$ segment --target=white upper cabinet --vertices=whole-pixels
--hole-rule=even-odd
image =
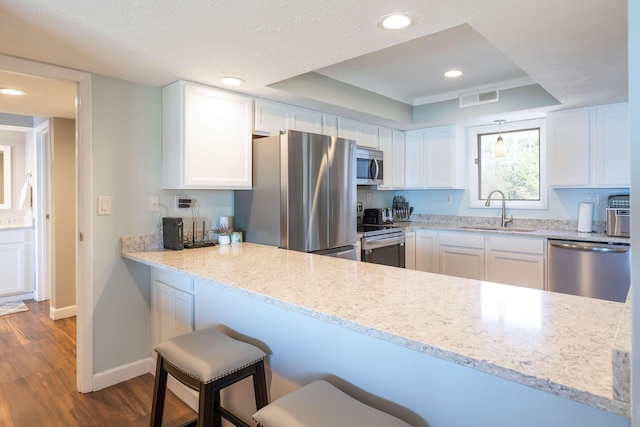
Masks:
[[[275,134],[288,129],[323,134],[323,122],[322,114],[318,112],[295,107],[288,105],[259,99],[255,99],[254,130],[254,134],[265,135]]]
[[[244,189],[251,188],[252,180],[252,99],[231,93],[188,82],[179,81],[163,88],[162,95],[163,121],[162,148],[163,170],[163,189]]]
[[[378,186],[379,189],[395,189],[404,188],[405,184],[405,141],[404,132],[387,128],[379,127],[379,148],[383,153],[383,185]]]
[[[552,187],[573,187],[578,188],[601,187],[628,187],[630,183],[630,140],[628,132],[628,114],[627,103],[548,113],[547,118],[548,183]]]
[[[343,138],[355,140],[358,146],[376,149],[379,149],[379,130],[378,126],[367,123],[357,121],[340,117],[337,117],[337,136]]]
[[[565,186],[590,186],[590,134],[589,130],[590,114],[589,109],[579,109],[548,113],[547,118],[548,185],[560,187]]]
[[[630,185],[630,142],[628,108],[627,103],[595,107],[595,180],[597,186],[621,186],[626,187]]]
[[[465,189],[465,177],[464,173],[465,163],[465,152],[464,129],[459,126],[445,126],[405,132],[405,188],[437,189]]]

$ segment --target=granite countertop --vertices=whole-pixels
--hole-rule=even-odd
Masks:
[[[581,233],[571,230],[551,229],[524,227],[517,226],[515,227],[508,226],[503,228],[479,225],[477,226],[468,224],[448,223],[417,222],[397,222],[392,225],[411,231],[424,229],[489,234],[510,235],[524,237],[533,237],[598,242],[631,244],[629,237],[616,237],[608,236],[604,233],[597,232],[587,233]]]
[[[614,390],[614,371],[612,366],[614,338],[618,329],[626,329],[625,304],[531,289],[320,256],[249,243],[179,251],[156,250],[135,252],[123,240],[123,257],[147,265],[182,273],[241,294],[402,346],[614,413],[629,417],[629,403]],[[144,246],[150,242],[136,241]]]

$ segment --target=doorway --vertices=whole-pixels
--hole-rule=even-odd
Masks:
[[[91,249],[93,225],[91,215],[91,187],[92,183],[91,166],[91,74],[50,65],[0,55],[0,70],[18,74],[73,83],[77,88],[77,111],[75,125],[77,148],[75,167],[77,171],[78,185],[73,190],[75,198],[74,209],[77,219],[72,235],[78,244],[78,248],[74,264],[75,275],[78,285],[76,291],[77,331],[77,353],[76,366],[78,391],[85,393],[93,390],[93,326],[92,253]]]

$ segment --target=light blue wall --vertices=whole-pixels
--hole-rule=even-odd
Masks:
[[[577,220],[579,203],[587,201],[586,195],[599,195],[599,205],[594,210],[594,221],[604,221],[607,197],[612,194],[629,194],[629,188],[619,189],[549,189],[548,209],[542,210],[508,209],[507,214],[519,218],[553,219],[566,220]],[[499,202],[494,202],[490,208],[469,208],[469,198],[467,190],[408,190],[395,192],[395,194],[404,196],[414,208],[414,213],[424,214],[472,216],[499,216],[500,212]],[[452,202],[448,204],[447,197],[450,193]]]
[[[166,216],[188,216],[187,228],[190,229],[191,216],[174,213],[174,195],[184,195],[197,199],[198,228],[205,219],[207,226],[218,221],[219,216],[233,214],[233,191],[166,191],[161,189],[161,89],[95,75],[92,78],[93,151],[93,197],[104,196],[112,196],[112,216],[99,216],[94,212],[93,258],[94,257],[94,369],[96,374],[150,356],[150,277],[148,268],[122,259],[120,255],[120,237],[155,234],[159,218]],[[149,197],[153,195],[160,195],[160,214],[148,212]]]
[[[94,212],[93,258],[94,288],[94,372],[97,373],[148,357],[150,353],[150,279],[148,270],[141,266],[126,262],[120,256],[120,236],[150,233],[153,229],[149,218],[147,197],[159,191],[161,124],[160,89],[147,87],[105,77],[94,75],[92,79],[93,153],[93,196],[112,196],[112,216],[99,216]]]

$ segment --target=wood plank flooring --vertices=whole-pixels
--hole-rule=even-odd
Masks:
[[[48,426],[148,426],[154,380],[152,375],[147,374],[96,392],[85,394],[79,393],[76,388],[76,317],[52,321],[49,317],[49,302],[25,301],[30,310],[0,317],[0,427]],[[195,417],[195,413],[169,391],[166,400],[164,426],[179,426]]]

